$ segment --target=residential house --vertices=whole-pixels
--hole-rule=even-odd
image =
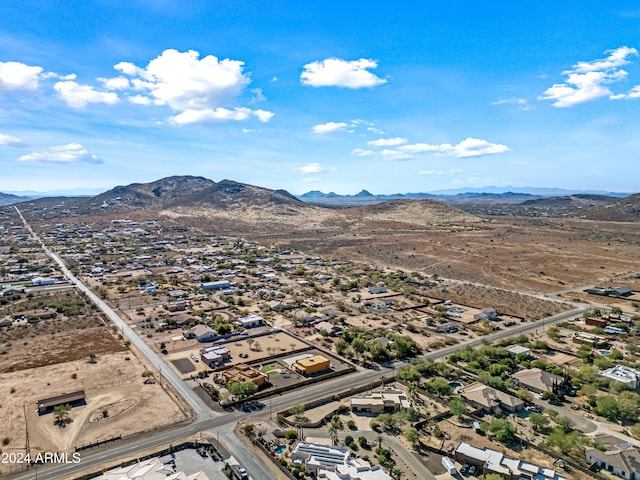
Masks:
[[[454,322],[449,322],[438,325],[436,328],[436,332],[441,333],[457,333],[459,329],[459,325]]]
[[[631,388],[636,389],[640,383],[640,371],[624,365],[617,365],[598,374],[598,375],[609,380],[629,385]]]
[[[386,413],[390,413],[411,407],[405,392],[398,390],[385,390],[362,396],[353,396],[350,401],[352,412],[357,413],[377,414]]]
[[[640,450],[637,446],[627,443],[623,440],[613,436],[607,435],[601,435],[594,437],[595,447],[589,447],[585,449],[585,455],[587,460],[618,476],[629,480],[640,479]],[[602,447],[607,448],[603,451],[597,447]]]
[[[157,456],[146,460],[139,461],[130,465],[118,467],[107,471],[94,479],[99,480],[209,480],[209,478],[205,473],[201,471],[191,474],[187,474],[181,471],[176,471],[175,467],[170,464],[161,461]]]
[[[225,361],[230,359],[230,352],[227,348],[218,346],[212,346],[200,350],[200,357],[203,362],[210,368],[214,368],[222,365]]]
[[[514,412],[522,409],[524,405],[524,401],[518,398],[480,383],[476,382],[458,390],[461,396],[471,405],[475,408],[483,410],[488,413],[495,413],[499,414],[502,411]]]
[[[220,290],[228,289],[231,285],[230,281],[226,280],[220,280],[218,281],[204,282],[200,284],[200,289],[205,290],[213,291]]]
[[[572,339],[573,343],[590,346],[593,348],[603,348],[609,345],[607,340],[601,337],[587,333],[583,332],[574,332]]]
[[[328,335],[333,336],[339,335],[343,331],[343,327],[339,325],[333,324],[327,321],[322,321],[317,323],[313,326],[316,332],[320,333],[324,330]]]
[[[498,315],[497,314],[496,309],[488,307],[490,308],[485,308],[479,311],[480,312],[474,315],[474,320],[496,320]]]
[[[199,324],[183,332],[184,339],[196,339],[200,342],[209,342],[214,340],[219,337],[216,332],[212,329],[205,325]]]
[[[521,386],[535,393],[552,392],[564,385],[564,378],[560,375],[554,374],[538,368],[531,368],[522,370],[511,375],[515,385]]]
[[[226,384],[237,382],[251,382],[259,386],[265,383],[268,379],[268,375],[255,368],[245,364],[237,364],[221,372],[223,378]]]
[[[515,344],[517,345],[511,345],[506,348],[510,352],[511,356],[515,358],[517,356],[521,354],[525,354],[527,357],[531,355],[531,350],[530,348],[519,345]]]
[[[486,448],[479,448],[471,445],[465,442],[461,442],[456,449],[454,453],[455,459],[464,464],[474,465],[479,468],[482,474],[495,473],[501,475],[504,480],[566,480],[566,478],[559,475],[553,469],[536,465],[513,457],[509,457],[498,451]]]
[[[235,323],[245,329],[253,328],[265,325],[265,321],[263,317],[258,315],[252,314],[242,317],[238,318]]]

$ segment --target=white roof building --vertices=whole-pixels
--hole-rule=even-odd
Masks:
[[[610,380],[629,385],[635,390],[640,382],[640,371],[634,369],[623,365],[617,365],[609,369],[601,372],[598,375]]]
[[[203,471],[188,475],[180,471],[176,472],[170,465],[165,465],[156,457],[124,467],[120,467],[107,471],[103,475],[96,477],[96,480],[210,480]]]
[[[361,459],[352,459],[350,450],[346,448],[301,441],[297,441],[291,452],[294,464],[305,464],[306,472],[315,475],[318,479],[327,480],[393,480],[379,466],[373,467],[367,462]]]

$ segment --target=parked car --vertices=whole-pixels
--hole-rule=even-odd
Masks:
[[[471,465],[468,471],[470,475],[474,475],[475,474],[477,469],[475,465]]]

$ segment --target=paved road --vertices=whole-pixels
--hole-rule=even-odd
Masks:
[[[554,324],[574,318],[579,316],[586,311],[590,310],[590,306],[581,306],[569,311],[565,312],[533,322],[525,322],[513,327],[485,336],[473,339],[432,352],[425,354],[424,357],[434,360],[440,360],[460,349],[467,346],[475,347],[487,342],[492,342],[504,338],[517,336],[540,328],[544,329]]]

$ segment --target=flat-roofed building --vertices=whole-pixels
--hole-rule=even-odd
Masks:
[[[86,396],[84,390],[77,391],[52,397],[47,398],[37,401],[38,414],[42,415],[53,411],[56,406],[64,405],[77,406],[84,405],[86,402]]]
[[[330,360],[320,355],[315,355],[306,358],[300,359],[291,365],[292,370],[301,375],[305,376],[320,372],[326,370],[330,368]]]
[[[254,314],[250,314],[242,317],[240,317],[236,320],[236,324],[246,329],[253,328],[265,325],[265,321],[263,317]]]
[[[369,395],[352,397],[350,401],[352,412],[374,414],[389,413],[410,407],[410,403],[407,398],[406,394],[400,390],[384,390],[379,392],[375,392]]]
[[[191,474],[187,474],[181,471],[176,471],[174,467],[169,464],[161,462],[159,458],[155,457],[153,458],[137,462],[127,466],[115,468],[107,471],[98,477],[93,477],[97,480],[209,480],[209,478],[205,473],[201,471]]]
[[[609,369],[601,372],[598,375],[609,380],[625,384],[630,386],[634,389],[637,388],[640,383],[640,371],[623,365],[617,365]]]
[[[223,378],[226,384],[237,382],[251,382],[259,386],[265,383],[268,379],[268,375],[255,368],[245,364],[240,364],[233,366],[228,369],[221,372]]]

